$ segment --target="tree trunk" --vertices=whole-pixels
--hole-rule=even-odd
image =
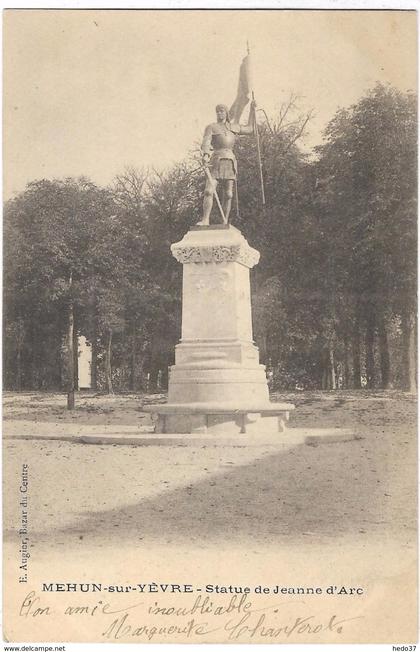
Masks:
[[[167,357],[165,357],[165,358],[162,370],[161,379],[161,386],[164,391],[168,390],[169,370],[169,363]]]
[[[374,389],[376,381],[375,374],[374,343],[375,337],[375,319],[373,314],[369,314],[367,319],[366,332],[366,379],[367,383],[366,385],[367,389]]]
[[[322,370],[321,386],[323,390],[335,390],[337,387],[335,366],[334,355],[334,350],[331,344],[322,353]]]
[[[349,356],[350,358],[348,337],[347,334],[344,338],[344,369],[343,388],[347,390],[350,386],[350,365]]]
[[[416,393],[416,330],[415,315],[411,310],[406,310],[402,316],[403,359],[402,363],[403,375],[403,388],[410,393]]]
[[[360,319],[356,318],[354,325],[352,336],[352,348],[353,370],[353,389],[361,389],[361,368],[360,359],[361,355],[360,348],[360,329],[359,320]]]
[[[21,391],[22,387],[22,352],[24,340],[24,327],[22,319],[19,319],[18,322],[17,342],[16,363],[16,387],[17,391]]]
[[[131,342],[131,348],[130,371],[130,384],[129,388],[131,392],[136,391],[136,386],[137,364],[137,341],[135,325],[133,325],[133,328]]]
[[[329,369],[328,362],[328,358],[326,354],[325,350],[323,350],[320,357],[321,367],[322,370],[321,375],[321,389],[323,390],[327,390],[328,388],[328,373]]]
[[[34,314],[32,318],[31,333],[31,363],[30,368],[31,372],[30,375],[30,390],[39,390],[39,352],[41,347],[38,336],[38,315]]]
[[[53,377],[54,379],[52,388],[58,392],[62,391],[62,367],[63,361],[62,359],[61,340],[57,343],[55,355],[54,373]]]
[[[19,340],[18,340],[17,344],[16,365],[16,390],[20,392],[22,388],[22,375],[21,354],[21,346]]]
[[[385,319],[382,315],[379,322],[378,331],[379,347],[380,357],[381,379],[381,385],[383,389],[389,389],[390,385],[390,360],[388,342]]]
[[[67,409],[73,410],[75,406],[74,369],[74,308],[72,299],[70,296],[68,310],[67,343]],[[70,275],[69,285],[71,293],[72,275]]]
[[[74,389],[77,391],[79,388],[79,353],[78,348],[79,340],[76,326],[74,326],[73,333],[73,344],[74,366]]]
[[[150,364],[149,382],[149,386],[148,391],[151,393],[156,393],[158,390],[158,382],[159,366],[157,362],[152,357],[151,366]]]
[[[97,332],[97,321],[95,317],[93,327],[93,333],[91,345],[91,389],[97,392],[97,367],[98,355]]]
[[[336,376],[335,369],[334,350],[332,345],[330,342],[329,347],[328,353],[329,377],[329,389],[334,390],[336,390]]]
[[[108,329],[108,334],[106,346],[105,357],[105,391],[109,394],[113,394],[112,379],[112,367],[111,363],[112,345],[112,328]]]

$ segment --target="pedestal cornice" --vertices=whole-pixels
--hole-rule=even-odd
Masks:
[[[227,229],[219,230],[201,230],[195,229],[187,233],[181,241],[172,245],[171,250],[173,255],[177,261],[183,264],[196,263],[215,263],[236,262],[249,268],[253,267],[258,263],[260,255],[258,251],[251,247],[239,230],[231,226]]]

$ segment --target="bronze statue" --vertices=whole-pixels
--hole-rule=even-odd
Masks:
[[[237,136],[254,134],[255,101],[252,101],[247,125],[245,126],[230,122],[228,109],[226,105],[220,104],[216,106],[217,122],[211,124],[206,127],[201,148],[203,164],[206,169],[207,179],[204,193],[203,210],[203,218],[196,224],[204,226],[210,224],[210,215],[213,204],[213,198],[215,194],[224,223],[228,223],[233,194],[233,186],[237,173],[237,164],[233,149]],[[217,194],[217,182],[221,182],[223,189],[222,202],[220,203]]]

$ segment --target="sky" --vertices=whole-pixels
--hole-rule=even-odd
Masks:
[[[215,120],[214,106],[221,102],[230,105],[235,98],[240,63],[250,42],[255,95],[258,105],[273,118],[292,92],[299,95],[302,112],[314,109],[314,115],[303,144],[306,150],[321,142],[323,130],[338,108],[351,105],[378,81],[389,83],[403,91],[416,88],[416,17],[414,11],[206,10],[12,10],[4,11],[3,52],[4,195],[6,199],[21,191],[30,180],[85,175],[99,185],[106,185],[127,166],[164,168],[182,159],[201,137],[206,124]]]

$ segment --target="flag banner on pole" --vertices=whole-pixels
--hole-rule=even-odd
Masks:
[[[247,55],[243,60],[240,67],[238,89],[236,98],[230,110],[230,118],[231,122],[238,123],[245,107],[247,105],[251,98],[252,85],[251,84],[250,55]]]

